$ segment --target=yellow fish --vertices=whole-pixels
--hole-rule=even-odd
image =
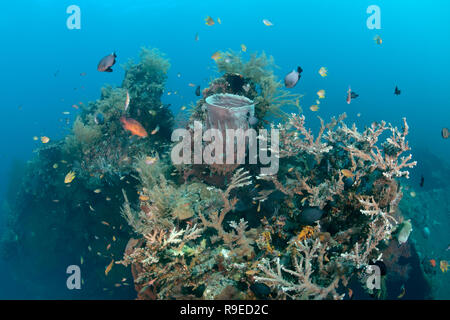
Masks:
[[[266,19],[263,19],[263,23],[267,26],[273,26],[273,23]]]
[[[326,77],[328,75],[328,71],[327,68],[323,67],[321,67],[319,71],[319,73],[322,77]]]
[[[376,35],[374,39],[375,43],[379,45],[380,45],[382,44],[382,40],[380,36],[378,35]]]
[[[245,44],[241,44],[241,48],[243,52],[246,52],[247,50],[247,48]]]
[[[73,171],[70,171],[65,177],[64,183],[67,184],[71,183],[74,179],[76,175],[75,174]]]
[[[406,293],[406,289],[405,289],[404,285],[402,285],[401,290],[402,290],[398,297],[396,298],[400,299],[403,298]]]
[[[215,24],[214,20],[209,16],[204,20],[206,21],[206,25],[211,26]]]
[[[41,138],[41,142],[44,144],[48,143],[50,140],[48,137],[44,136],[42,137]]]
[[[36,136],[34,136],[33,139],[35,141],[39,140],[40,139]]]
[[[448,261],[444,260],[441,260],[440,263],[440,268],[443,273],[447,272],[448,270]]]
[[[311,111],[315,112],[319,110],[319,106],[317,105],[312,105],[310,108]]]
[[[56,162],[53,166],[54,169],[57,169],[58,168],[58,164]]]
[[[325,98],[325,90],[322,89],[318,91],[317,94],[320,100],[321,99]]]
[[[98,193],[96,194],[101,193],[101,189],[98,189],[94,190],[94,193]]]
[[[221,23],[221,19],[219,18],[217,18],[217,21],[220,25]]]
[[[217,62],[217,60],[221,59],[222,58],[220,52],[216,52],[210,57]]]

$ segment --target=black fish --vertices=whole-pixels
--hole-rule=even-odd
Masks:
[[[401,94],[401,89],[400,91],[396,85],[395,89],[394,94],[398,96],[399,95]]]
[[[116,60],[115,61],[116,57],[117,57],[115,53],[111,53],[113,54],[108,55],[101,59],[101,60],[98,65],[97,70],[101,72],[113,72],[112,68],[111,67],[115,64]]]
[[[243,89],[244,84],[245,86],[245,81],[242,75],[235,73],[232,74],[228,73],[224,76],[224,77],[229,85],[230,88],[234,94],[239,94]]]
[[[360,96],[356,93],[352,91],[351,94],[351,99],[355,99],[356,98]]]
[[[198,85],[195,91],[196,96],[200,96],[200,85]]]
[[[302,210],[300,217],[300,222],[303,224],[309,224],[307,225],[313,224],[317,221],[321,219],[324,213],[325,212],[317,207],[306,207],[306,208]]]
[[[423,187],[424,183],[424,178],[425,177],[421,176],[420,187]]]

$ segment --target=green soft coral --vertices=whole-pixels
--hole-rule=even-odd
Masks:
[[[256,53],[251,55],[249,60],[245,62],[241,54],[233,51],[221,52],[222,59],[217,60],[217,67],[219,72],[228,73],[239,73],[245,78],[249,79],[259,87],[259,94],[255,100],[255,108],[256,116],[261,119],[266,116],[272,116],[286,118],[287,114],[281,109],[285,106],[296,106],[298,113],[303,112],[298,102],[302,95],[294,94],[290,94],[288,91],[284,90],[281,82],[277,80],[273,70],[277,67],[272,56],[267,56],[264,51],[260,56]]]

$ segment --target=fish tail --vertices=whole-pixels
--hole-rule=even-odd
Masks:
[[[297,71],[299,74],[303,72],[303,69],[299,66],[298,65]]]

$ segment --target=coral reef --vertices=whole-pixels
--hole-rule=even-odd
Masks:
[[[305,117],[293,114],[286,123],[279,125],[281,145],[279,155],[283,164],[278,175],[252,175],[242,167],[233,171],[233,178],[222,189],[203,181],[204,188],[213,190],[220,196],[215,205],[203,207],[188,214],[189,218],[183,222],[173,213],[175,204],[187,196],[179,196],[179,191],[194,183],[187,182],[179,187],[168,186],[163,178],[153,188],[163,188],[168,192],[163,197],[148,190],[150,204],[133,214],[127,202],[124,212],[133,228],[144,240],[143,244],[124,257],[123,264],[137,264],[137,269],[143,270],[138,276],[138,283],[151,282],[153,297],[158,298],[182,298],[189,294],[190,298],[214,298],[208,286],[211,282],[225,286],[243,287],[244,298],[256,297],[252,289],[257,282],[270,287],[270,298],[308,299],[342,299],[344,294],[337,288],[347,285],[355,274],[361,274],[369,264],[383,258],[382,251],[388,244],[402,218],[397,208],[402,194],[395,179],[409,176],[405,168],[412,168],[416,162],[410,162],[410,156],[398,159],[409,148],[405,138],[408,132],[406,120],[402,131],[385,123],[373,125],[360,134],[354,124],[351,129],[345,124],[343,115],[327,124],[320,118],[321,127],[316,138],[305,126]],[[235,210],[241,194],[232,196],[234,188],[242,188],[258,183],[258,191],[253,200],[259,206],[249,206],[247,215],[260,215],[260,221],[252,221],[252,226]],[[281,199],[271,213],[263,204],[272,202],[276,193]],[[382,142],[377,141],[385,129],[393,134]],[[192,229],[197,231],[195,239],[184,240],[184,235],[189,235]],[[189,253],[202,251],[201,258],[189,259]],[[176,237],[176,249],[168,246],[168,240]],[[144,221],[151,224],[143,228],[135,221]],[[167,282],[167,273],[172,276]],[[217,296],[222,292],[215,289]],[[129,219],[138,216],[137,220]]]
[[[158,50],[142,48],[139,63],[130,62],[125,65],[125,78],[120,88],[104,87],[100,98],[84,107],[75,122],[71,134],[61,141],[53,141],[38,149],[35,160],[31,161],[20,191],[21,196],[11,208],[13,228],[3,246],[11,252],[23,247],[34,265],[49,263],[52,271],[79,260],[93,269],[89,283],[100,278],[90,290],[113,295],[114,290],[132,290],[131,277],[138,299],[343,299],[350,281],[363,281],[366,268],[381,259],[392,268],[394,276],[407,278],[406,270],[396,268],[400,258],[393,241],[405,219],[398,208],[404,192],[399,181],[410,176],[408,170],[416,165],[411,155],[403,155],[411,149],[406,140],[409,129],[404,118],[402,130],[384,122],[373,124],[361,132],[345,123],[345,114],[326,122],[319,117],[320,129],[316,135],[308,128],[299,104],[300,96],[286,92],[273,73],[273,58],[254,54],[247,62],[238,53],[222,52],[216,66],[222,75],[211,82],[195,105],[186,128],[194,135],[194,120],[208,127],[208,102],[219,94],[233,94],[224,107],[232,107],[233,101],[244,102],[256,119],[252,127],[278,130],[280,137],[279,151],[270,147],[270,154],[280,160],[279,172],[272,175],[260,174],[261,164],[193,164],[173,165],[169,156],[172,145],[169,140],[174,120],[169,108],[160,102],[170,63]],[[131,136],[121,125],[122,116],[134,120],[151,135]],[[232,124],[241,129],[249,128],[249,120]],[[53,261],[69,251],[75,253],[58,262]],[[64,181],[68,172],[74,173],[74,181]],[[294,114],[286,113],[288,107],[298,108]]]

